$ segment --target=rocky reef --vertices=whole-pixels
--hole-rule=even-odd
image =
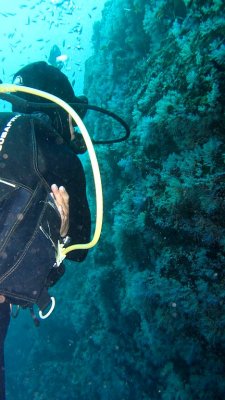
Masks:
[[[224,264],[225,202],[224,144],[225,70],[225,29],[224,6],[222,1],[149,1],[135,0],[125,1],[115,0],[106,3],[102,22],[95,24],[93,39],[95,53],[86,66],[86,93],[92,103],[99,99],[102,105],[119,112],[129,123],[132,129],[130,140],[124,144],[98,150],[105,184],[105,218],[106,224],[102,250],[95,253],[95,265],[102,266],[102,276],[107,276],[99,284],[104,294],[103,298],[107,305],[103,308],[110,322],[106,328],[112,337],[106,347],[112,354],[115,339],[119,348],[111,360],[111,395],[101,398],[182,400],[189,399],[223,399],[225,395],[224,372],[225,346],[224,337],[225,319]],[[96,135],[101,127],[93,118],[91,122]],[[106,135],[110,135],[111,129],[103,126]]]
[[[26,370],[18,370],[18,381],[23,382],[25,396],[15,398],[75,400],[223,400],[225,396],[225,268],[225,144],[224,137],[225,115],[225,26],[223,0],[156,0],[114,0],[106,2],[101,22],[95,22],[93,36],[94,55],[86,62],[85,92],[91,104],[97,104],[116,112],[128,122],[131,128],[131,136],[128,141],[108,146],[95,146],[101,169],[104,189],[104,226],[100,243],[82,265],[67,264],[67,274],[54,290],[60,301],[56,314],[32,337],[32,350],[28,358]],[[107,139],[121,134],[119,127],[104,118],[97,118],[95,113],[90,112],[86,122],[93,136]],[[88,173],[89,190],[91,195],[92,179]]]

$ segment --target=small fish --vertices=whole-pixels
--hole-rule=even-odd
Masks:
[[[9,39],[13,38],[13,37],[15,34],[15,32],[11,33],[9,33],[8,37]]]
[[[97,6],[94,6],[92,9],[92,11],[96,10],[97,8]]]

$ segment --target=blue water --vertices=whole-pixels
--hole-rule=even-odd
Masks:
[[[71,82],[75,79],[76,81],[74,85],[75,90],[79,95],[83,88],[84,64],[85,60],[92,54],[92,45],[91,40],[93,23],[101,18],[101,13],[104,2],[103,0],[97,0],[94,2],[90,0],[85,1],[85,5],[81,0],[72,1],[65,1],[59,6],[51,0],[28,1],[10,0],[1,4],[0,16],[1,20],[0,32],[1,36],[1,63],[0,76],[4,83],[11,82],[12,75],[21,67],[31,62],[43,60],[47,62],[52,46],[56,44],[60,48],[62,53],[68,55],[68,61],[65,63],[64,70]],[[77,28],[82,28],[81,33]]]
[[[83,263],[78,265],[68,262],[66,276],[51,290],[56,299],[56,308],[52,316],[37,329],[33,325],[28,311],[21,311],[19,318],[11,323],[6,348],[6,367],[8,400],[207,400],[225,400],[225,300],[224,283],[225,239],[224,111],[225,107],[225,8],[223,0],[190,1],[184,0],[114,0],[105,2],[95,1],[64,1],[61,5],[48,1],[32,2],[10,1],[0,11],[1,57],[0,79],[9,83],[13,73],[29,62],[48,59],[51,48],[55,43],[68,58],[62,70],[74,84],[76,94],[85,93],[91,104],[103,106],[117,113],[127,121],[131,128],[131,137],[127,142],[108,146],[96,146],[102,177],[104,193],[104,224],[100,242]],[[119,129],[90,112],[85,120],[92,135],[108,138]],[[88,194],[94,220],[93,184],[86,159],[82,159],[87,169]]]

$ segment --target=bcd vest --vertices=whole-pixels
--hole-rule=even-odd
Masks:
[[[50,194],[50,187],[39,172],[38,163],[37,142],[32,118],[27,115],[21,115],[10,113],[0,113],[0,294],[3,294],[10,303],[28,307],[36,303],[42,311],[50,302],[50,297],[48,293],[48,276],[55,268],[55,256],[60,226],[60,217]]]

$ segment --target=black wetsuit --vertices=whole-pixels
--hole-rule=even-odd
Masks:
[[[87,243],[90,239],[90,213],[86,195],[86,183],[83,168],[79,159],[66,144],[62,142],[61,138],[57,134],[51,127],[50,124],[45,124],[42,120],[45,118],[38,118],[29,116],[31,132],[35,132],[38,166],[39,172],[49,185],[56,183],[58,186],[63,185],[66,189],[69,195],[70,215],[70,225],[68,234],[71,238],[71,243]],[[7,332],[9,321],[9,303],[0,304],[0,400],[5,400],[4,369],[4,340]],[[79,262],[86,258],[87,250],[78,250],[68,254],[67,258]],[[15,162],[15,168],[19,161],[22,166],[23,160],[17,152],[17,145],[15,142],[15,153],[10,155]],[[7,136],[7,140],[13,140],[13,126]],[[21,128],[21,135],[23,135],[23,126],[18,125],[19,118],[17,121],[17,129]],[[23,118],[21,118],[21,125],[23,124]],[[9,114],[9,120],[11,116],[14,114]]]

